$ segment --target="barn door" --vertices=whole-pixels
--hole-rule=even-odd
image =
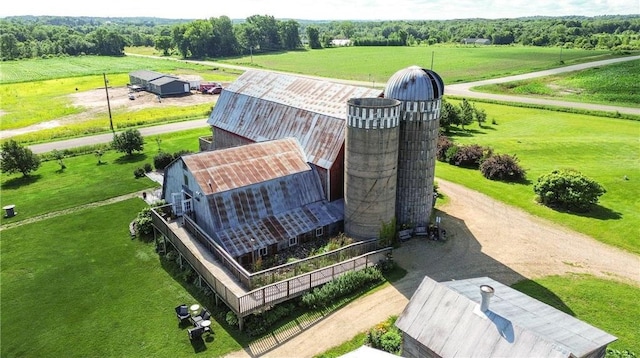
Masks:
[[[183,215],[182,194],[183,193],[172,193],[172,208],[175,215],[179,217]]]

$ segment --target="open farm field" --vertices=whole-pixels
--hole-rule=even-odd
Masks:
[[[215,70],[208,66],[165,59],[148,58],[131,56],[114,57],[104,56],[79,56],[77,57],[57,57],[45,59],[32,59],[16,61],[4,61],[0,67],[0,85],[12,83],[30,82],[96,75],[102,80],[102,74],[106,73],[109,77],[114,74],[127,74],[132,71],[144,69],[173,74],[199,74],[206,80],[227,81],[237,77],[237,71],[220,69]]]
[[[545,47],[495,46],[460,46],[402,47],[341,47],[316,50],[305,50],[276,54],[253,55],[253,60],[248,56],[231,59],[221,59],[220,62],[317,76],[369,82],[373,85],[382,86],[396,71],[411,65],[416,65],[436,71],[443,79],[446,84],[466,82],[512,75],[541,70],[579,63],[617,57],[612,55],[610,51],[571,49],[563,49],[561,56],[559,48]],[[433,67],[431,65],[433,55]]]
[[[637,224],[640,220],[640,212],[637,199],[640,195],[640,161],[637,150],[637,145],[640,123],[636,121],[597,117],[585,115],[503,106],[476,102],[476,107],[485,109],[489,120],[495,119],[498,125],[485,125],[482,129],[475,124],[467,127],[467,131],[456,131],[451,137],[459,144],[478,144],[491,147],[496,153],[516,155],[527,172],[528,183],[513,184],[485,179],[478,170],[463,169],[439,161],[436,167],[436,176],[484,193],[498,200],[592,237],[603,242],[640,255],[640,238]],[[600,183],[607,191],[600,199],[599,205],[591,212],[586,214],[576,214],[556,211],[536,203],[533,185],[539,176],[553,169],[573,168]]]
[[[631,107],[640,107],[640,60],[619,63],[601,67],[588,69],[577,72],[528,80],[476,87],[473,89],[485,92],[523,96],[535,96],[570,101],[621,105]]]

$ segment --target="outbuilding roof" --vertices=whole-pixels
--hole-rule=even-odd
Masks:
[[[160,77],[150,81],[148,82],[150,83],[157,86],[162,86],[169,83],[176,82],[187,83],[189,82],[185,81],[179,79],[175,77],[165,75],[165,76]]]
[[[295,138],[286,138],[256,144],[213,151],[202,152],[181,157],[184,163],[192,174],[205,195],[223,192],[242,187],[305,171],[311,170],[303,151]]]
[[[488,277],[484,277],[439,283],[426,276],[395,324],[397,327],[439,356],[448,357],[582,357],[603,347],[616,340],[614,336]],[[479,306],[482,300],[480,290],[480,285],[489,285],[495,290],[487,311],[481,313]]]
[[[350,98],[377,97],[382,92],[379,90],[336,83],[323,80],[264,71],[247,71],[222,92],[208,120],[208,124],[256,142],[286,137],[296,137],[307,155],[308,161],[322,168],[330,169],[337,157],[344,142],[347,102]]]
[[[147,70],[138,70],[130,73],[129,75],[147,81],[151,81],[157,79],[161,77],[166,76],[165,74],[153,71]]]

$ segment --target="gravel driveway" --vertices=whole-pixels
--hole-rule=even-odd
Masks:
[[[439,190],[451,199],[439,212],[443,225],[447,231],[448,241],[443,243],[413,238],[394,252],[394,260],[408,271],[407,275],[393,285],[360,299],[306,327],[275,334],[252,344],[245,350],[232,353],[229,357],[265,356],[270,357],[311,357],[345,341],[393,315],[400,314],[425,275],[441,281],[482,276],[488,276],[508,285],[523,279],[572,273],[588,274],[640,286],[640,256],[635,255],[603,244],[591,238],[538,218],[459,185],[438,179]]]

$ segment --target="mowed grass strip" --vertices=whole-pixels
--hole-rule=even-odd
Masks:
[[[2,287],[1,356],[7,357],[192,357],[196,349],[189,341],[186,328],[179,328],[173,307],[183,303],[197,303],[192,295],[162,265],[152,244],[130,239],[128,224],[146,204],[140,199],[131,199],[126,201],[62,216],[4,231],[1,238],[2,250]],[[242,348],[217,322],[213,321],[214,339],[205,342],[206,356],[219,356]]]
[[[25,179],[22,174],[2,175],[0,187],[2,191],[1,205],[15,204],[18,215],[12,218],[0,218],[1,224],[12,223],[44,214],[104,200],[142,190],[156,188],[158,184],[146,178],[135,179],[133,173],[136,168],[143,167],[145,163],[153,164],[153,158],[158,152],[157,139],[160,139],[160,149],[171,153],[181,150],[198,151],[198,137],[212,134],[209,129],[203,129],[184,131],[145,138],[145,151],[128,157],[123,153],[112,150],[105,152],[101,160],[104,164],[98,165],[98,157],[90,154],[62,159],[67,169],[61,170],[57,161],[43,162],[40,168]]]
[[[436,176],[465,186],[483,193],[498,200],[592,237],[598,240],[640,255],[640,240],[637,225],[640,220],[640,212],[637,199],[640,195],[640,160],[637,149],[637,143],[640,132],[640,122],[567,113],[504,106],[475,102],[476,107],[486,109],[489,124],[492,118],[497,118],[497,125],[486,124],[482,129],[476,124],[467,127],[468,131],[458,131],[451,136],[459,144],[478,144],[493,148],[495,153],[516,155],[527,172],[528,183],[514,184],[489,180],[483,177],[479,170],[464,169],[438,161],[436,167]],[[580,214],[557,211],[536,203],[533,187],[538,177],[555,169],[571,168],[579,171],[601,184],[608,191],[600,199],[599,203],[590,213]]]
[[[499,84],[476,87],[475,90],[504,94],[534,96],[558,99],[579,102],[599,103],[632,107],[640,107],[640,60],[636,60],[609,65],[597,68],[593,68],[571,73],[552,76],[523,81],[510,82]]]
[[[271,54],[262,54],[222,60],[219,62],[311,75],[349,80],[366,81],[381,88],[396,71],[411,65],[416,65],[436,71],[447,84],[472,81],[524,73],[578,63],[605,59],[613,56],[610,51],[573,49],[563,49],[561,58],[559,48],[547,47],[501,46],[449,46],[409,47],[340,47],[317,50],[305,50]]]

